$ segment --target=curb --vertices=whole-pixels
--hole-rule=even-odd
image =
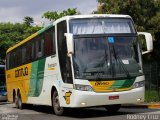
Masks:
[[[160,104],[151,104],[147,106],[149,107],[148,108],[154,109],[155,108],[160,109]]]
[[[160,104],[128,104],[126,105],[122,105],[122,108],[143,108],[156,109],[160,109]]]

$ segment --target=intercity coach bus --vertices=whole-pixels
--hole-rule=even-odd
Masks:
[[[110,112],[116,112],[120,108],[121,104],[143,102],[144,100],[144,85],[145,79],[142,67],[142,61],[141,54],[150,52],[153,48],[152,37],[150,33],[142,32],[138,34],[134,27],[132,18],[127,15],[114,15],[106,14],[100,15],[76,15],[63,17],[57,20],[51,25],[42,29],[19,43],[7,50],[6,63],[6,74],[7,84],[8,100],[14,102],[18,108],[22,109],[25,104],[29,104],[48,105],[52,107],[56,115],[62,115],[67,108],[79,108],[86,107],[103,106]],[[139,34],[144,35],[146,41],[147,51],[142,52],[138,37]]]

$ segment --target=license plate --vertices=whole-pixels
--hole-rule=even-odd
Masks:
[[[119,95],[115,95],[117,96],[109,96],[109,100],[112,100],[119,99]]]

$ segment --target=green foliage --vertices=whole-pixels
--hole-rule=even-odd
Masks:
[[[156,41],[155,43],[154,41],[154,50],[151,57],[149,58],[151,58],[158,61],[160,60],[160,48],[159,50],[160,42],[160,4],[160,0],[96,0],[99,2],[100,6],[97,11],[93,12],[95,13],[110,14],[126,14],[130,15],[133,19],[135,23],[135,25],[138,31],[146,31],[152,33],[153,36]]]
[[[159,102],[160,100],[160,94],[155,90],[148,90],[146,91],[145,92],[145,102]]]
[[[98,1],[101,5],[101,6],[98,11],[98,13],[118,14],[127,14],[131,16],[132,16],[133,19],[137,26],[137,28],[144,30],[148,29],[149,23],[152,24],[152,21],[154,21],[154,20],[150,20],[154,17],[160,12],[159,10],[160,5],[160,1],[156,0],[122,0],[98,0]]]
[[[53,20],[54,21],[64,16],[71,15],[79,14],[79,13],[76,8],[71,9],[70,7],[69,9],[62,11],[64,12],[59,13],[56,11],[51,11],[45,12],[42,16],[42,18],[45,18],[50,20],[51,22]]]
[[[31,17],[28,16],[24,17],[23,21],[24,19],[24,24],[28,25],[26,26],[31,26],[31,25],[34,21],[35,20]]]
[[[40,29],[40,27],[38,27],[26,26],[26,24],[22,24],[18,23],[14,24],[10,23],[0,23],[0,59],[4,59],[5,57],[6,50],[10,47],[26,38],[32,34]]]

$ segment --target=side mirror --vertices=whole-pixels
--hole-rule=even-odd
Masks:
[[[67,44],[68,55],[70,55],[74,53],[74,45],[73,38],[73,34],[69,33],[65,33],[64,35],[66,36],[66,40]]]
[[[153,49],[153,42],[152,35],[150,33],[144,32],[138,32],[139,37],[141,35],[143,35],[145,37],[146,47],[146,51],[143,51],[142,54],[150,53]]]

